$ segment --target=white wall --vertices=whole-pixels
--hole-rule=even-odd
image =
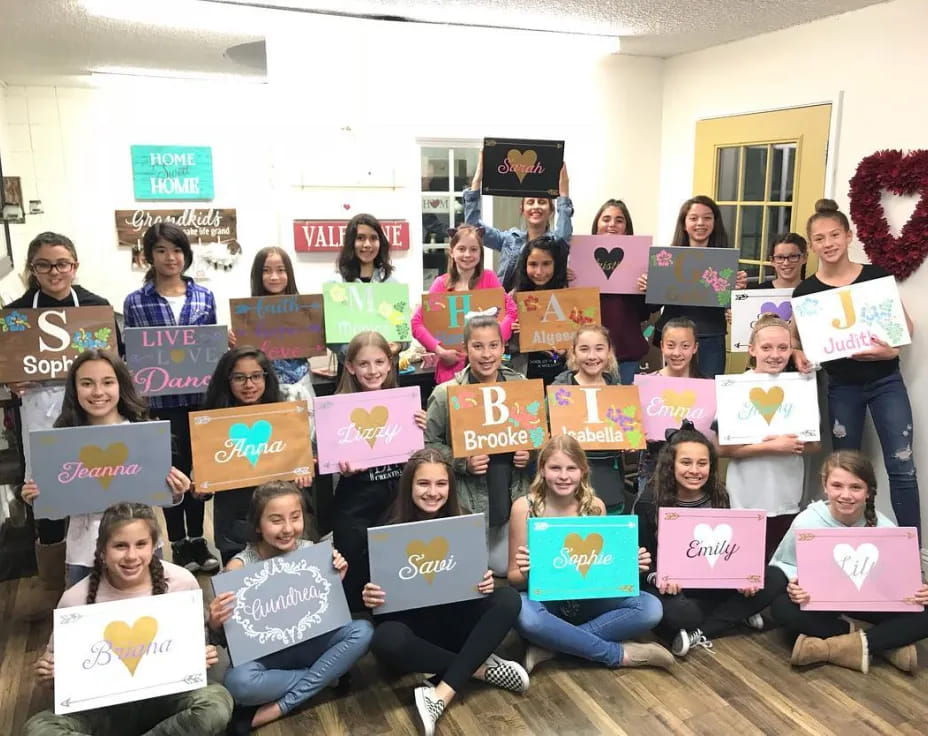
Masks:
[[[835,169],[833,196],[845,212],[848,206],[848,182],[862,158],[883,148],[924,149],[928,122],[924,97],[925,43],[923,28],[928,15],[927,0],[897,0],[809,24],[670,59],[665,66],[661,156],[660,235],[669,239],[680,203],[692,194],[695,123],[698,119],[833,100],[843,89],[844,101],[838,140],[830,143]],[[918,441],[915,446],[916,461],[922,470],[921,493],[923,527],[928,528],[928,449],[923,438],[928,431],[928,372],[923,367],[928,359],[928,325],[918,317],[928,312],[928,267],[924,266],[901,285],[903,298],[917,325],[914,343],[903,352],[903,369],[913,406]],[[865,447],[874,459],[879,458],[879,447],[871,431]],[[851,258],[866,260],[861,247],[855,241]],[[882,510],[888,510],[888,491],[880,498]],[[810,213],[797,213],[802,224]]]

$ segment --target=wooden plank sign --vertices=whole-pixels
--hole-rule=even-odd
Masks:
[[[194,690],[207,685],[202,591],[198,589],[62,608],[54,609],[54,710],[57,715],[77,712]]]
[[[219,360],[228,349],[228,334],[225,326],[205,325],[201,326],[172,326],[127,328],[124,333],[127,364],[133,375],[133,382],[141,395],[152,396],[194,394],[205,394],[213,372]]]
[[[215,492],[258,485],[269,480],[291,480],[298,476],[310,474],[313,464],[308,409],[305,400],[232,407],[224,409],[191,412],[189,416],[193,462],[193,474],[198,490],[205,492]]]
[[[326,341],[324,332],[322,294],[309,294],[304,295],[285,295],[230,299],[231,326],[236,338],[236,345],[251,345],[260,348],[272,360],[326,355]]]
[[[668,377],[657,374],[649,375],[639,374],[634,377],[634,384],[638,389],[643,412],[643,425],[647,440],[664,442],[667,429],[679,429],[683,420],[687,419],[693,422],[696,429],[707,436],[714,434],[711,429],[716,413],[716,396],[715,381],[711,379],[679,378]]]
[[[519,343],[521,352],[560,350],[572,346],[576,330],[583,325],[601,323],[599,290],[595,288],[571,288],[567,289],[519,292],[515,294],[519,315]]]
[[[411,336],[408,286],[404,284],[392,283],[330,282],[323,285],[325,328],[326,339],[330,343],[348,343],[357,333],[367,330],[377,331],[389,341],[408,341]]]
[[[671,304],[712,307],[729,307],[731,302],[731,292],[734,286],[738,264],[738,251],[733,248],[681,247],[652,246],[650,252],[646,301],[651,304]]]
[[[731,347],[732,352],[747,352],[751,335],[755,322],[764,314],[772,314],[781,318],[788,322],[792,321],[792,310],[791,301],[792,289],[751,289],[732,291]]]
[[[497,196],[526,197],[538,196],[554,198],[559,195],[559,179],[564,157],[564,142],[552,140],[485,138],[483,145],[483,163],[482,194]]]
[[[743,374],[716,376],[716,391],[718,434],[720,445],[753,444],[771,435],[796,434],[802,442],[814,442],[820,440],[820,419],[816,379],[814,373],[783,372],[777,375],[749,371]]]
[[[192,245],[218,243],[237,247],[237,213],[235,209],[195,208],[185,209],[156,209],[115,210],[115,219],[118,245],[142,249],[142,236],[148,228],[155,224],[170,222],[177,225],[184,231]]]
[[[463,346],[463,332],[466,314],[474,312],[490,313],[493,309],[498,322],[505,316],[505,291],[501,288],[462,291],[451,291],[422,293],[422,312],[423,324],[441,345],[447,348]]]
[[[212,152],[211,147],[195,146],[131,145],[131,157],[135,200],[211,200],[214,192]]]
[[[543,381],[538,379],[490,383],[448,385],[452,452],[455,458],[486,454],[496,454],[538,449],[548,437]]]
[[[548,408],[552,435],[566,434],[576,438],[584,450],[629,450],[645,448],[645,438],[642,422],[642,412],[637,388],[633,386],[579,386],[558,384],[547,386]]]
[[[74,358],[86,349],[106,349],[116,354],[116,342],[114,312],[111,306],[88,306],[80,307],[37,309],[0,309],[0,331],[3,347],[0,351],[0,382],[11,383],[24,381],[63,380]]]
[[[570,242],[569,264],[575,274],[574,287],[597,287],[601,294],[623,294],[640,295],[637,283],[639,277],[648,270],[649,249],[652,244],[652,236],[620,235],[573,235]]]

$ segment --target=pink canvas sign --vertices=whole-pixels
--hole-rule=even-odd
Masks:
[[[421,408],[420,391],[418,386],[348,394],[342,394],[317,398],[314,403],[319,470],[322,474],[339,472],[339,461],[350,463],[355,468],[367,468],[406,461],[412,453],[424,447],[424,433],[414,422],[415,412]]]
[[[572,287],[595,287],[600,289],[600,293],[627,294],[639,294],[637,279],[648,270],[648,256],[652,241],[651,236],[587,235],[575,235],[571,238],[569,264],[576,275]]]
[[[657,580],[659,585],[671,582],[678,583],[682,589],[693,588],[740,589],[763,586],[765,569],[766,511],[753,509],[690,509],[669,507],[659,509],[658,530]]]
[[[710,427],[716,414],[716,403],[715,382],[710,379],[672,378],[659,375],[649,375],[639,374],[634,377],[634,384],[639,388],[639,396],[643,412],[643,422],[646,438],[651,441],[664,441],[667,428],[679,428],[684,419],[690,419],[698,430],[708,435],[711,433]]]
[[[914,602],[914,595],[921,585],[920,557],[916,530],[909,527],[884,528],[851,527],[802,530],[796,531],[796,552],[799,584],[812,598],[801,608],[812,611],[919,612],[925,607]]]

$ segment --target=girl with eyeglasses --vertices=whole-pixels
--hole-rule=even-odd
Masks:
[[[28,279],[26,292],[19,298],[3,306],[8,309],[65,308],[91,306],[111,306],[106,299],[74,283],[79,265],[76,249],[72,241],[63,234],[44,232],[35,237],[28,246],[26,257]],[[39,577],[42,585],[25,614],[28,619],[49,614],[63,591],[65,583],[65,538],[68,519],[36,519],[36,557]],[[29,432],[36,430],[50,429],[60,412],[65,390],[65,380],[21,382],[8,387],[21,398],[22,445],[25,459],[25,478],[32,478]],[[123,353],[122,342],[117,328],[118,352]]]
[[[807,250],[807,240],[797,233],[790,232],[777,235],[772,243],[770,260],[773,265],[776,274],[774,278],[755,285],[749,285],[748,288],[771,289],[795,289],[803,279],[806,264],[808,259]]]

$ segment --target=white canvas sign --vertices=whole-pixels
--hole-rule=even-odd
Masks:
[[[739,375],[716,376],[718,436],[721,445],[754,444],[772,435],[795,434],[806,443],[820,440],[820,420],[815,375],[787,372],[776,375],[749,372]]]
[[[755,323],[761,315],[766,313],[773,314],[790,323],[792,316],[791,300],[792,289],[752,289],[752,290],[735,290],[732,295],[731,352],[747,352],[751,334]]]

